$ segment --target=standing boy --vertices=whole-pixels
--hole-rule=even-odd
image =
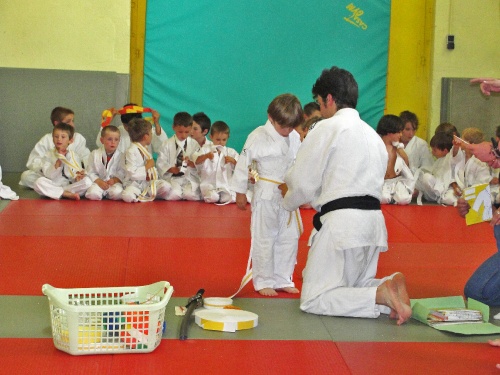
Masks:
[[[165,199],[170,191],[170,185],[166,182],[159,178],[154,159],[148,150],[152,140],[152,125],[147,120],[140,118],[134,118],[129,124],[129,134],[132,142],[125,155],[126,186],[122,194],[122,199],[126,202],[146,202],[155,200],[157,198]]]
[[[112,200],[119,200],[122,198],[123,184],[126,174],[124,162],[124,154],[119,151],[118,148],[120,141],[120,131],[116,126],[108,125],[101,130],[101,136],[100,140],[102,146],[91,152],[87,169],[87,173],[89,177],[93,182],[92,186],[89,188],[85,195],[87,199],[94,200],[102,200],[103,197],[107,197]]]
[[[160,176],[167,181],[171,186],[171,190],[166,199],[171,200],[179,200],[184,199],[194,201],[200,200],[199,179],[193,159],[193,154],[199,150],[199,144],[194,139],[190,137],[193,120],[191,115],[186,112],[179,112],[174,116],[173,125],[174,135],[164,142],[158,156],[157,163]]]
[[[388,157],[386,149],[380,137],[370,126],[360,119],[359,114],[355,109],[358,97],[358,86],[351,73],[337,67],[324,70],[313,86],[312,92],[319,105],[323,119],[308,135],[299,149],[295,163],[285,178],[288,188],[283,204],[284,208],[291,211],[308,202],[318,211],[313,222],[315,227],[310,239],[312,243],[303,275],[303,285],[300,308],[306,312],[323,315],[363,317],[376,318],[382,312],[389,313],[401,325],[411,317],[411,309],[403,275],[399,273],[381,280],[375,278],[379,253],[387,250],[387,232],[383,215],[380,209],[380,199]]]
[[[283,94],[275,98],[268,106],[268,120],[264,126],[260,126],[249,134],[236,166],[230,187],[236,192],[236,203],[239,209],[245,210],[247,202],[248,172],[250,166],[255,165],[259,176],[255,184],[252,202],[251,229],[252,242],[251,251],[253,284],[256,291],[265,296],[276,296],[278,291],[293,293],[299,293],[292,280],[296,259],[299,238],[302,226],[300,215],[295,209],[287,211],[282,205],[283,199],[281,191],[286,189],[284,182],[285,173],[293,163],[300,144],[300,138],[293,128],[303,121],[303,111],[299,101],[293,94]]]
[[[210,137],[213,143],[204,145],[199,152],[200,156],[195,160],[199,173],[201,182],[200,185],[201,194],[204,201],[208,203],[230,203],[235,202],[235,194],[230,188],[230,183],[239,154],[235,150],[226,146],[230,133],[229,125],[222,121],[215,121],[211,128]]]
[[[48,133],[41,138],[36,144],[30,154],[26,166],[29,169],[22,173],[19,184],[30,188],[34,188],[34,183],[39,177],[43,176],[42,169],[42,160],[47,152],[48,151],[54,149],[53,133]],[[86,140],[80,133],[74,132],[73,140],[69,149],[75,152],[84,165],[86,165],[90,151],[86,146]],[[50,118],[53,126],[54,126],[60,123],[65,123],[74,127],[74,112],[70,109],[62,107],[57,107],[52,110]]]
[[[49,197],[53,199],[59,199],[62,197],[70,199],[79,200],[91,185],[92,181],[86,175],[81,163],[81,160],[76,152],[69,149],[70,144],[73,143],[74,133],[74,127],[65,123],[57,123],[52,130],[54,147],[45,153],[41,163],[41,168],[43,176],[38,178],[34,184],[34,189],[38,194]]]

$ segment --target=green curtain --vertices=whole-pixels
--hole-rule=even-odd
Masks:
[[[254,128],[265,123],[267,106],[274,97],[283,93],[294,93],[305,104],[312,101],[311,88],[323,69],[336,65],[352,72],[358,83],[360,92],[358,108],[363,119],[375,127],[384,110],[390,21],[390,0],[364,1],[306,1],[302,0],[242,1],[216,0],[183,1],[175,0],[152,0],[147,2],[143,105],[158,109],[162,117],[162,124],[169,136],[173,134],[171,127],[174,114],[181,111],[206,113],[213,121],[222,120],[228,123],[231,133],[228,145],[240,151],[247,136]]]

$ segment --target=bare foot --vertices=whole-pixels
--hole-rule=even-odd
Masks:
[[[500,339],[497,339],[493,340],[488,340],[488,343],[493,346],[500,346]]]
[[[301,292],[296,288],[294,287],[285,287],[283,288],[276,289],[277,291],[281,291],[292,294],[297,294]]]
[[[258,290],[258,293],[264,296],[277,296],[278,294],[274,289],[270,288],[264,288],[260,290]]]
[[[396,285],[399,297],[400,297],[401,301],[410,306],[411,306],[411,304],[409,296],[407,292],[406,285],[405,277],[402,273],[398,272],[392,278],[393,281]]]
[[[62,197],[69,199],[76,200],[80,200],[80,198],[79,194],[73,193],[66,191],[64,191],[62,195]]]
[[[412,312],[411,307],[402,300],[398,292],[398,287],[394,281],[390,279],[388,279],[377,288],[376,297],[376,303],[387,306],[391,308],[391,312],[390,316],[397,318],[397,324],[400,325],[404,323],[411,318]]]

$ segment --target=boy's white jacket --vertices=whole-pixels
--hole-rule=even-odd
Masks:
[[[88,177],[94,182],[95,180],[99,178],[105,181],[109,180],[110,178],[117,177],[123,182],[124,182],[126,175],[124,154],[116,149],[106,168],[107,156],[103,145],[101,147],[91,152],[88,163],[86,168]]]
[[[63,186],[71,182],[71,183],[75,182],[75,176],[78,171],[82,170],[81,165],[81,160],[77,153],[73,151],[68,149],[66,156],[66,158],[71,164],[76,165],[81,167],[79,169],[73,168],[64,163],[61,163],[61,167],[55,168],[55,165],[58,159],[57,152],[55,147],[45,153],[44,157],[42,161],[42,166],[41,168],[43,175],[58,185]]]
[[[214,153],[213,159],[207,159],[202,163],[197,165],[197,169],[200,176],[201,183],[200,184],[201,187],[210,185],[215,188],[224,189],[228,191],[231,189],[229,185],[233,174],[234,166],[232,163],[225,163],[225,157],[227,156],[231,157],[238,161],[239,155],[236,150],[225,146],[216,146],[212,144],[205,144],[198,153],[199,156],[209,153]],[[220,151],[220,155],[217,151],[218,148]]]
[[[300,146],[300,136],[296,131],[292,131],[288,137],[281,136],[274,128],[269,120],[266,124],[257,128],[251,132],[246,141],[242,152],[236,165],[231,182],[231,190],[244,194],[247,192],[248,184],[248,168],[255,161],[257,172],[261,178],[283,183],[285,174],[293,163],[298,150]],[[261,199],[268,200],[282,200],[281,192],[278,188],[278,184],[260,180],[255,185],[252,203],[256,202]]]
[[[52,133],[48,133],[43,136],[36,144],[30,154],[26,165],[28,169],[37,172],[42,170],[43,159],[44,159],[46,153],[51,150],[55,147],[53,140]],[[77,154],[81,161],[86,165],[90,154],[90,150],[86,146],[86,140],[80,133],[74,132],[73,143],[69,144],[68,150],[73,150]]]
[[[175,135],[165,141],[164,141],[158,155],[157,162],[157,169],[161,178],[168,180],[172,177],[171,173],[167,172],[170,168],[175,167],[178,151],[184,147],[184,142],[187,142],[186,149],[183,155],[190,158],[191,162],[194,153],[198,151],[200,147],[197,141],[189,137],[182,141],[178,141]],[[188,172],[185,177],[198,179],[196,168],[188,167]],[[176,147],[176,143],[178,144],[178,148]]]

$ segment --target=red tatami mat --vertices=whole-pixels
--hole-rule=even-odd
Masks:
[[[85,200],[80,201],[28,200],[19,200],[9,204],[0,214],[0,235],[59,236],[160,237],[174,237],[178,238],[193,237],[228,238],[250,238],[250,206],[248,211],[240,211],[235,205],[221,206],[211,205],[201,202],[168,202],[164,201],[130,204],[122,202],[103,201],[97,202]]]
[[[497,251],[495,244],[474,243],[450,244],[416,243],[395,243],[389,245],[388,251],[380,254],[377,276],[381,277],[390,275],[396,272],[402,272],[406,278],[409,295],[413,298],[426,298],[451,295],[462,295],[464,286],[471,275],[483,261]]]
[[[493,231],[489,223],[482,223],[469,226],[465,225],[465,219],[458,215],[456,208],[448,206],[432,205],[425,205],[421,206],[413,205],[404,206],[390,205],[383,205],[382,208],[386,221],[388,232],[389,242],[416,242],[439,243],[461,243],[465,242],[484,243],[495,243],[493,236]]]
[[[0,295],[41,295],[41,288],[43,284],[47,283],[59,288],[73,288],[119,286],[123,285],[125,279],[128,248],[128,239],[122,238],[115,238],[111,243],[109,238],[99,237],[26,237],[0,236]]]
[[[151,374],[218,374],[222,375],[247,374],[351,374],[334,342],[327,341],[285,341],[209,340],[164,340],[154,352],[146,354],[133,354],[73,356],[55,349],[51,339],[0,339],[0,344],[3,348],[2,353],[2,368],[9,370],[8,374],[36,374],[40,375],[51,374]]]
[[[336,344],[352,375],[372,375],[403,374],[407,375],[436,374],[452,374],[456,375],[465,374],[498,374],[500,370],[496,369],[495,365],[500,362],[500,348],[489,346],[486,342],[482,344],[472,343],[441,343],[419,342],[338,342]]]
[[[175,238],[71,237],[32,237],[0,236],[0,285],[0,295],[41,295],[41,285],[48,283],[59,288],[73,288],[146,285],[161,280],[169,281],[175,288],[174,296],[183,297],[192,296],[199,288],[204,288],[207,296],[228,296],[236,292],[246,271],[250,243],[250,239]],[[305,241],[300,241],[298,261],[294,277],[297,287],[301,288],[301,272],[305,264],[307,248]],[[260,297],[249,284],[238,297]],[[297,298],[300,296],[280,292],[278,297]]]

